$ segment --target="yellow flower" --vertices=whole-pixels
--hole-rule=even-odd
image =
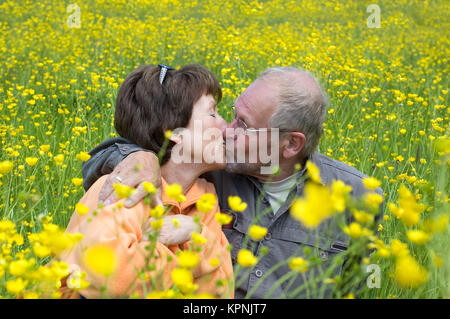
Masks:
[[[428,219],[424,221],[422,226],[425,231],[432,234],[438,232],[444,232],[447,228],[449,221],[449,216],[447,215],[442,214],[434,218]]]
[[[363,234],[363,230],[360,224],[354,222],[349,225],[344,227],[344,232],[348,234],[350,237],[354,238],[358,238],[362,236]]]
[[[156,194],[157,190],[157,188],[152,184],[154,183],[147,182],[143,182],[143,187],[146,192],[150,194]]]
[[[9,280],[6,284],[6,288],[8,292],[14,295],[18,295],[22,293],[25,288],[27,284],[27,281],[25,281],[21,278],[19,278],[15,280]]]
[[[186,201],[186,197],[183,195],[182,188],[180,185],[175,183],[176,184],[168,185],[165,190],[166,194],[169,198],[173,199],[180,203]]]
[[[51,249],[45,246],[40,244],[41,243],[35,243],[37,244],[33,245],[33,251],[36,256],[40,258],[46,257],[47,256],[51,254]]]
[[[243,202],[239,196],[229,196],[228,199],[228,203],[230,207],[233,211],[240,212],[244,211],[247,207],[247,203]]]
[[[408,230],[406,233],[408,238],[411,242],[419,245],[423,245],[427,243],[429,241],[430,237],[428,234],[420,230]]]
[[[374,216],[373,215],[360,210],[355,209],[353,212],[353,215],[356,221],[362,224],[365,224],[370,223],[374,220]]]
[[[108,276],[112,274],[116,267],[116,257],[114,251],[110,248],[106,246],[98,245],[88,248],[83,254],[83,262],[87,268],[96,273],[106,276]]]
[[[192,240],[195,244],[202,245],[206,243],[207,241],[207,239],[199,233],[193,232],[191,235]]]
[[[351,192],[352,188],[351,186],[347,185],[342,181],[338,180],[334,180],[331,187],[332,194],[331,195],[331,200],[336,211],[341,212],[345,212],[346,202],[349,193]]]
[[[308,269],[308,261],[300,257],[295,257],[289,261],[289,265],[290,269],[299,273],[302,273],[307,271]]]
[[[38,160],[38,158],[36,157],[26,157],[26,159],[25,160],[28,165],[32,167],[35,166]]]
[[[428,273],[426,269],[419,265],[415,259],[410,256],[404,256],[398,258],[396,262],[395,271],[395,278],[398,284],[403,287],[415,288],[427,282],[428,278]]]
[[[173,223],[175,228],[178,228],[179,226],[179,220],[176,218],[171,218],[172,223]]]
[[[83,180],[83,178],[72,178],[72,183],[76,186],[80,186],[82,184]]]
[[[176,298],[176,295],[174,290],[170,289],[166,291],[153,291],[146,296],[146,299],[169,299]]]
[[[257,241],[261,240],[267,233],[267,228],[262,227],[257,225],[252,225],[249,229],[249,236],[253,239]]]
[[[157,205],[157,206],[150,210],[150,216],[154,218],[161,218],[164,214],[164,209],[161,205]]]
[[[389,203],[388,207],[392,214],[401,220],[403,224],[409,227],[416,225],[419,222],[420,216],[424,209],[424,205],[417,203],[415,196],[403,185],[400,185],[399,192],[399,201],[398,199],[399,207],[392,203]]]
[[[409,255],[409,250],[406,244],[397,239],[393,239],[392,241],[391,239],[391,251],[394,256],[401,257]]]
[[[8,160],[0,162],[0,174],[7,174],[12,170],[13,166],[14,166],[12,162]]]
[[[9,273],[15,276],[21,276],[27,272],[27,270],[35,264],[35,260],[34,259],[26,260],[21,259],[21,260],[12,261],[9,266]]]
[[[374,190],[381,185],[381,182],[377,179],[373,177],[365,177],[367,178],[363,178],[363,183],[367,189],[372,190]]]
[[[80,153],[76,155],[76,159],[78,159],[84,162],[88,161],[91,157],[92,156],[87,153],[88,152],[83,152],[84,151],[80,152]]]
[[[374,210],[374,211],[378,209],[380,204],[383,202],[383,197],[379,194],[371,192],[370,192],[363,194],[363,199],[364,203],[369,209]]]
[[[210,266],[215,267],[215,268],[220,266],[220,260],[217,258],[211,258],[209,261]]]
[[[217,213],[215,214],[215,218],[219,223],[220,225],[224,225],[228,224],[232,221],[232,217],[227,214],[221,213]]]
[[[430,251],[433,262],[437,268],[440,268],[442,266],[443,262],[443,258],[438,256],[433,252],[435,251]]]
[[[81,216],[87,214],[89,212],[89,208],[83,204],[79,203],[78,202],[75,206],[75,209],[77,213]]]
[[[67,287],[76,291],[78,290],[82,290],[87,288],[91,285],[90,284],[89,282],[85,280],[87,273],[83,271],[76,271],[68,278],[67,283]]]
[[[332,216],[335,210],[334,203],[330,200],[323,200],[326,199],[331,199],[331,194],[328,188],[316,183],[307,183],[304,190],[305,196],[302,198],[297,198],[293,203],[290,209],[291,214],[293,218],[301,222],[306,227],[310,229],[315,228],[324,220]]]
[[[170,139],[172,135],[173,131],[172,133],[172,130],[166,130],[164,133],[166,139]]]
[[[160,229],[163,225],[164,219],[159,219],[151,221],[151,228],[155,229],[156,230]]]
[[[320,172],[319,168],[312,162],[311,161],[307,161],[306,164],[306,168],[308,176],[312,179],[311,180],[315,182],[316,183],[321,183]]]
[[[28,291],[24,293],[23,298],[26,299],[39,299],[39,296],[37,292],[33,291]]]
[[[178,257],[178,263],[181,267],[188,268],[193,268],[197,266],[200,261],[200,259],[197,253],[190,251],[185,250],[185,251],[180,252],[177,257]]]
[[[50,149],[50,145],[41,145],[40,147],[40,151],[44,152],[45,153],[49,151]]]
[[[238,252],[237,261],[241,266],[246,267],[250,267],[254,265],[258,262],[258,259],[254,256],[252,252],[246,249],[242,249]]]
[[[61,166],[64,160],[64,156],[63,154],[59,154],[55,156],[54,159],[55,162],[57,166]]]
[[[384,247],[379,247],[377,251],[379,256],[382,258],[389,258],[391,254],[389,250],[388,249]]]
[[[206,193],[205,195],[204,193],[196,203],[196,208],[200,211],[204,213],[207,213],[213,210],[217,202],[216,196],[210,193]]]
[[[175,286],[176,286],[183,290],[183,288],[187,288],[191,285],[193,284],[193,280],[194,280],[192,273],[188,269],[184,268],[175,268],[171,273],[171,278]]]
[[[117,184],[113,184],[113,189],[114,187],[115,192],[119,198],[127,198],[131,196],[132,194],[136,192],[136,189],[133,188],[123,184],[115,183]]]

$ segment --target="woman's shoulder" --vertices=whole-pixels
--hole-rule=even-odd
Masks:
[[[100,192],[105,182],[109,175],[108,173],[108,175],[104,175],[97,179],[86,192],[80,201],[84,204],[88,203],[90,205],[97,205]]]
[[[199,189],[205,193],[212,193],[217,196],[216,191],[214,184],[207,181],[206,179],[202,178],[198,178],[196,183],[197,183],[198,190]]]

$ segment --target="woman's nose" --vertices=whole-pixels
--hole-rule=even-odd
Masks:
[[[225,128],[222,130],[224,139],[230,138],[234,138],[235,137],[234,130],[236,127],[236,120],[234,119],[231,123],[227,124]]]

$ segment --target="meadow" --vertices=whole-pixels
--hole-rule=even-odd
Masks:
[[[178,68],[189,63],[199,63],[208,67],[218,78],[223,90],[223,99],[219,105],[219,113],[230,122],[233,114],[229,107],[238,96],[265,68],[275,66],[294,66],[308,70],[317,76],[330,98],[324,133],[320,143],[320,151],[330,157],[342,161],[379,180],[385,196],[384,217],[378,228],[379,240],[373,244],[377,251],[372,258],[381,268],[381,287],[365,290],[363,298],[450,298],[449,199],[448,195],[450,155],[448,92],[450,9],[449,1],[378,1],[380,26],[367,10],[372,1],[303,1],[269,0],[265,1],[157,0],[73,1],[80,11],[65,1],[45,0],[41,1],[7,0],[0,3],[0,223],[0,295],[9,298],[22,294],[24,288],[7,288],[7,283],[22,276],[20,271],[11,273],[10,262],[23,258],[31,250],[28,235],[42,231],[45,217],[64,229],[84,192],[81,173],[82,162],[88,158],[86,153],[103,140],[116,136],[113,125],[115,99],[118,88],[127,74],[139,65],[163,63]],[[404,270],[421,274],[415,283],[405,285],[395,276],[399,254],[396,247],[408,248],[411,256]],[[394,205],[398,203],[403,210],[417,210],[418,221],[407,223]],[[14,222],[18,236],[13,241],[11,226],[6,221]]]

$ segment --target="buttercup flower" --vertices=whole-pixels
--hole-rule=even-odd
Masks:
[[[13,166],[14,166],[12,162],[8,160],[0,162],[0,174],[7,174],[12,170]]]
[[[186,197],[183,195],[182,188],[180,185],[175,183],[176,184],[168,185],[166,188],[166,194],[168,197],[173,199],[180,203],[186,201]]]
[[[415,288],[427,282],[428,278],[428,273],[426,269],[419,265],[415,259],[410,256],[403,256],[398,258],[396,262],[395,273],[395,278],[398,284],[403,287],[411,288]]]
[[[257,241],[262,239],[267,233],[267,228],[262,227],[257,225],[251,225],[249,229],[249,235],[252,239],[257,240]]]
[[[246,249],[243,249],[238,252],[237,261],[241,266],[246,267],[250,267],[254,265],[258,262],[258,259],[254,256],[252,252]]]
[[[289,266],[292,270],[297,272],[300,273],[306,272],[308,269],[308,261],[300,257],[294,257],[296,258],[292,258],[289,262]]]
[[[96,246],[90,247],[83,253],[83,262],[87,268],[96,273],[106,276],[108,276],[112,274],[116,267],[116,257],[112,249],[106,246],[100,246]]]
[[[306,164],[306,172],[313,182],[321,184],[320,172],[319,169],[313,162],[309,161],[307,161]]]
[[[89,208],[83,204],[79,203],[77,203],[75,207],[76,212],[81,216],[82,215],[84,215],[88,213],[89,212]]]
[[[239,196],[229,196],[228,199],[228,203],[230,207],[233,211],[239,212],[243,212],[247,207],[247,203],[243,202]]]
[[[25,160],[28,165],[32,167],[35,166],[38,160],[38,158],[36,157],[27,157]]]
[[[373,177],[365,177],[367,178],[363,178],[363,182],[365,187],[370,190],[374,190],[381,185],[381,182],[377,179]]]
[[[202,212],[207,213],[213,210],[217,202],[216,196],[210,193],[206,193],[205,195],[204,193],[196,203],[196,206],[198,210]]]
[[[135,191],[136,193],[136,189],[133,188],[123,184],[117,183],[115,184],[113,184],[113,189],[114,187],[115,192],[119,198],[129,198]]]
[[[193,268],[197,266],[200,261],[199,256],[195,252],[189,251],[183,251],[179,253],[177,257],[179,266],[186,268]]]
[[[152,184],[154,183],[147,182],[143,182],[143,187],[146,192],[150,194],[156,194],[157,190],[157,188]]]

